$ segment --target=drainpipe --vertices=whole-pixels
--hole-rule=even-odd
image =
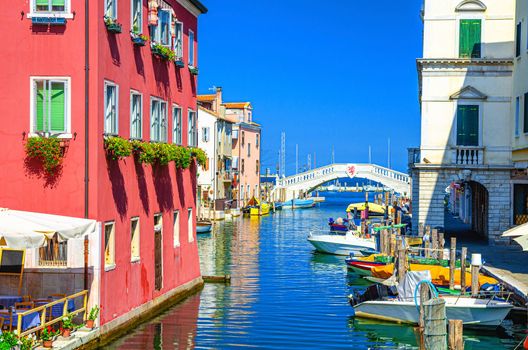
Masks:
[[[85,158],[84,181],[84,217],[89,218],[89,0],[85,0],[85,67],[85,106],[84,110],[85,114]],[[88,291],[88,254],[89,240],[86,235],[84,242],[84,289]]]

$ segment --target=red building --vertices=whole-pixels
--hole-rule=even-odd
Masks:
[[[208,10],[197,0],[20,0],[0,2],[3,38],[0,72],[0,119],[3,125],[0,131],[0,207],[94,219],[99,222],[98,235],[91,237],[90,284],[93,299],[103,305],[100,324],[120,324],[176,293],[193,287],[201,283],[195,233],[196,165],[182,171],[171,165],[160,167],[140,164],[131,157],[117,161],[107,159],[103,139],[109,135],[154,142],[178,143],[184,146],[196,145],[197,17]],[[64,158],[59,171],[52,175],[45,174],[39,163],[26,157],[25,144],[30,137],[52,137],[64,140]],[[64,265],[75,264],[83,252],[54,242],[70,257],[54,256],[55,260],[65,260]],[[159,57],[167,54],[166,47],[175,54],[176,60]],[[36,270],[44,260],[41,254],[33,260]],[[150,37],[144,47],[140,34]]]

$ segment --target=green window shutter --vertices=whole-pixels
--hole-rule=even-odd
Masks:
[[[44,131],[44,121],[45,117],[44,108],[46,92],[44,88],[44,82],[40,81],[35,83],[36,103],[36,117],[34,131]]]
[[[459,47],[459,58],[481,58],[481,20],[460,20]]]
[[[36,5],[39,6],[45,6],[47,7],[49,3],[49,0],[36,0]]]
[[[524,133],[528,133],[528,93],[525,93],[524,96],[524,122],[523,129]]]
[[[52,6],[63,6],[61,7],[65,6],[65,0],[52,0]]]
[[[479,107],[475,105],[462,105],[457,107],[457,146],[479,146]]]
[[[50,85],[50,94],[51,120],[51,124],[50,131],[65,131],[65,84],[61,82],[52,82]]]

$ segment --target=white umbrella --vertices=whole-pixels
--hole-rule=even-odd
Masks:
[[[506,231],[502,234],[502,237],[512,237],[523,236],[528,234],[528,223],[523,224],[518,226],[516,226]]]
[[[528,251],[528,235],[524,235],[514,239],[523,249],[523,251]]]
[[[42,247],[46,245],[46,238],[50,238],[57,233],[59,241],[64,241],[74,238],[78,238],[95,231],[96,221],[92,220],[63,216],[31,212],[3,209],[0,208],[0,242],[4,242],[8,247],[16,249],[25,249]]]

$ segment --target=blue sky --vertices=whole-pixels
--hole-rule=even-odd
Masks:
[[[315,154],[318,166],[330,163],[333,144],[336,162],[368,162],[368,146],[372,145],[372,159],[374,163],[387,166],[387,138],[391,140],[392,167],[403,171],[407,169],[407,147],[419,146],[420,124],[418,93],[418,82],[415,59],[421,56],[422,27],[419,13],[421,2],[417,0],[407,1],[295,0],[203,0],[210,13],[199,17],[199,93],[210,93],[211,86],[223,86],[225,101],[252,101],[255,121],[262,124],[262,169],[269,167],[274,171],[278,161],[281,131],[286,133],[286,152],[287,174],[293,174],[295,167],[295,144],[299,145],[299,164],[307,164],[307,153]]]

